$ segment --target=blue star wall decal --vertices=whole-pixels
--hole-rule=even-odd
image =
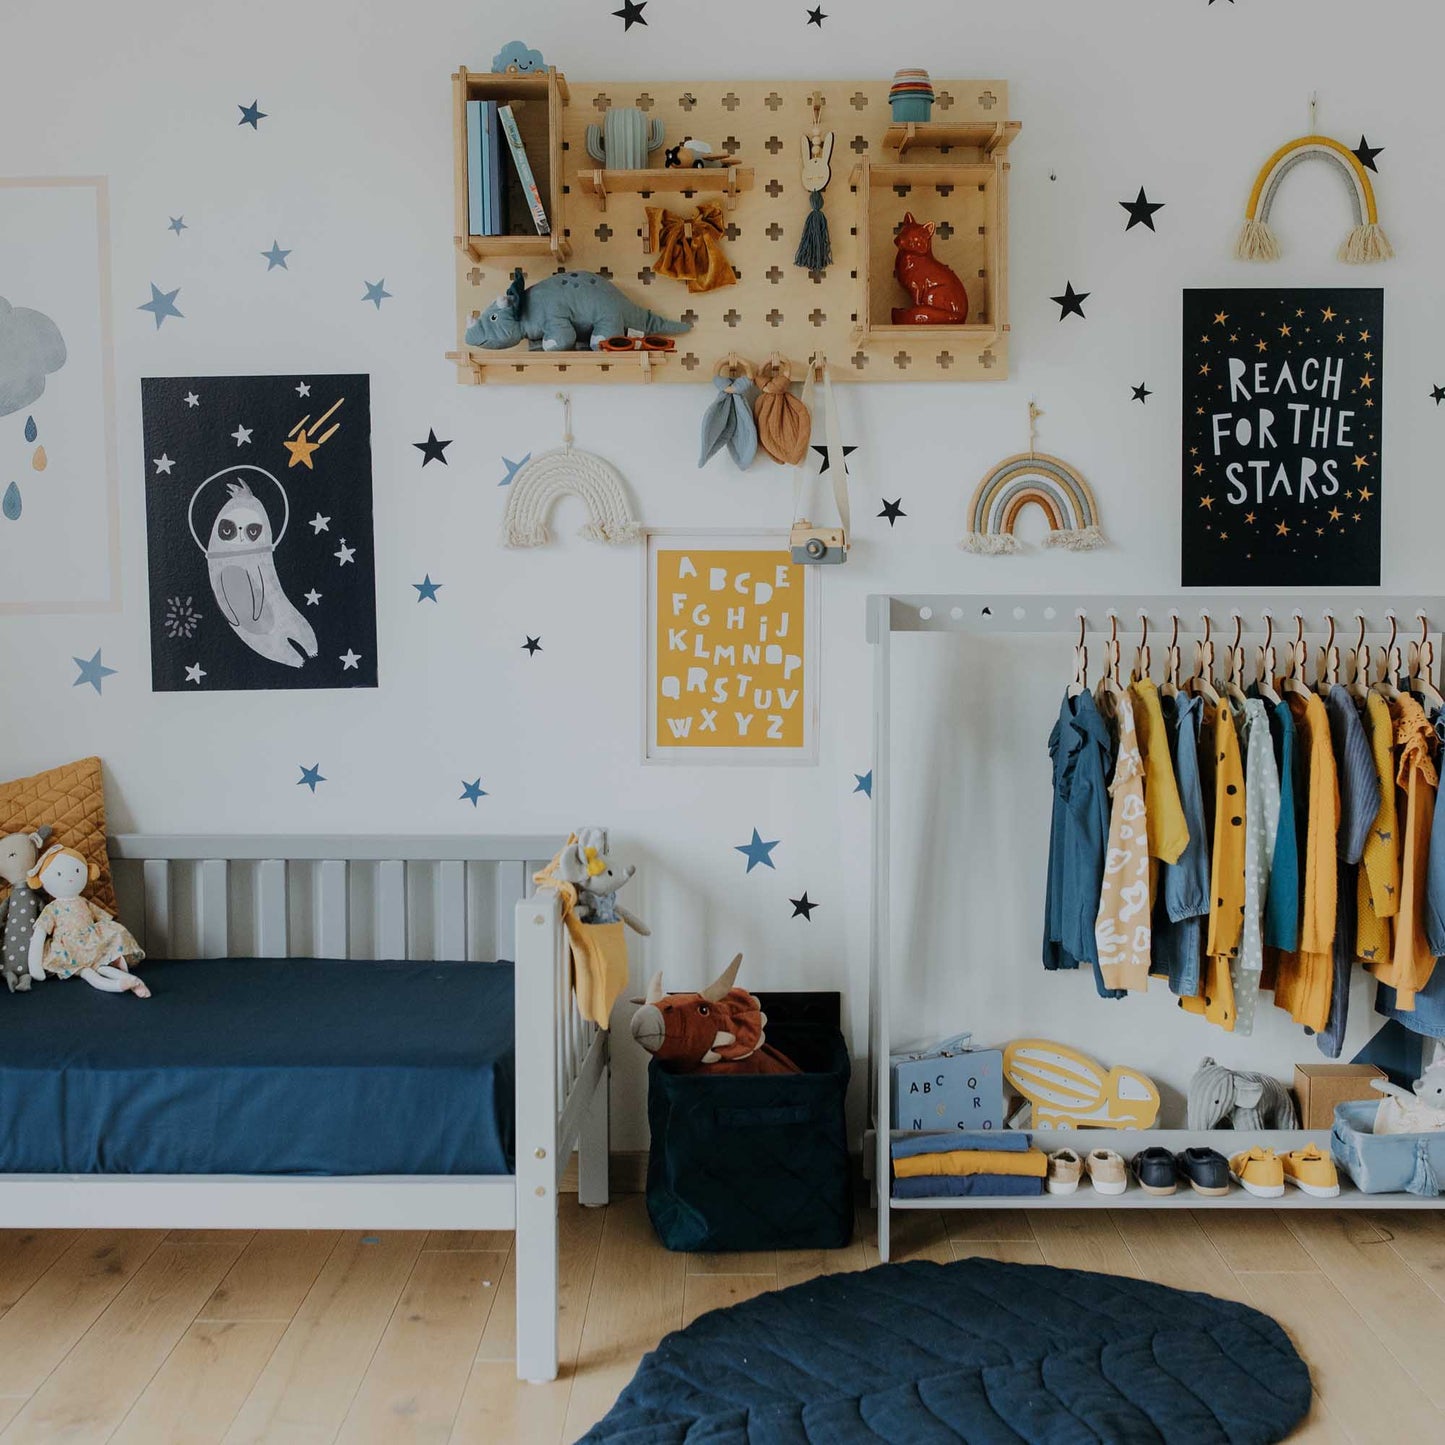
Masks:
[[[241,117],[237,125],[250,125],[254,130],[258,129],[259,120],[267,117],[267,113],[259,112],[258,101],[254,100],[249,106],[238,104],[238,108],[241,112]]]
[[[103,682],[106,677],[116,675],[117,670],[103,665],[101,648],[88,661],[73,656],[74,663],[80,671],[72,686],[79,686],[89,683],[99,695],[102,691]]]
[[[150,301],[141,305],[136,309],[153,313],[155,321],[155,328],[159,330],[165,319],[170,316],[183,319],[183,314],[174,306],[174,301],[179,292],[180,287],[164,293],[152,282],[150,286],[152,295]]]
[[[855,774],[855,787],[852,791],[856,793],[862,793],[871,798],[872,794],[873,778],[872,769],[863,775]]]
[[[475,808],[480,798],[488,795],[486,791],[482,789],[479,778],[469,783],[463,780],[463,793],[458,798],[462,801],[469,801]]]
[[[776,868],[770,857],[771,852],[781,840],[763,841],[754,827],[750,843],[746,845],[735,845],[735,850],[745,855],[748,860],[746,872],[750,873],[759,864],[772,868]]]
[[[521,459],[515,462],[502,456],[502,459],[506,473],[497,485],[502,486],[509,485],[514,479],[516,474],[531,458],[530,451]]]
[[[308,768],[304,765],[298,765],[302,775],[298,780],[297,786],[306,785],[314,796],[317,785],[328,780],[319,772],[319,764]]]
[[[383,300],[390,298],[392,294],[384,289],[384,277],[376,283],[364,281],[366,292],[362,299],[373,303],[379,312]]]
[[[289,269],[286,258],[291,254],[291,249],[284,249],[279,247],[279,242],[273,239],[273,246],[268,250],[264,250],[259,253],[268,260],[268,272],[274,268]]]
[[[411,584],[419,593],[417,601],[430,600],[436,603],[438,590],[443,584],[433,582],[427,573],[424,577],[424,582],[417,584]]]
[[[168,229],[171,229],[178,237],[182,231],[189,228],[184,221],[183,216],[169,217]]]

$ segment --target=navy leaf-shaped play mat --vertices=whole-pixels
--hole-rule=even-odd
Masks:
[[[884,1441],[891,1445],[1062,1445],[1176,1442],[1180,1445],[1259,1445],[1283,1439],[1310,1409],[1310,1371],[1275,1320],[1241,1304],[1141,1281],[1071,1270],[970,1259],[947,1265],[913,1262],[824,1277],[702,1316],[649,1353],[609,1414],[582,1439],[591,1445],[849,1445]]]

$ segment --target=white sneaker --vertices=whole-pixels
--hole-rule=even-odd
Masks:
[[[1057,1151],[1049,1156],[1046,1190],[1050,1195],[1070,1195],[1076,1191],[1079,1185],[1083,1167],[1079,1155],[1070,1149],[1065,1148]]]
[[[1095,1191],[1104,1195],[1121,1195],[1126,1191],[1128,1177],[1126,1164],[1121,1155],[1114,1151],[1105,1149],[1094,1149],[1088,1154],[1085,1161],[1085,1167]]]

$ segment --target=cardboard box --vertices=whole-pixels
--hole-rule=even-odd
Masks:
[[[1383,1070],[1371,1064],[1296,1064],[1295,1069],[1295,1086],[1302,1127],[1309,1129],[1332,1129],[1336,1104],[1357,1100],[1378,1101],[1382,1096],[1371,1087],[1370,1080],[1388,1078]]]
[[[1004,1118],[1001,1050],[972,1048],[966,1032],[925,1051],[892,1056],[892,1129],[910,1131],[1001,1129]]]

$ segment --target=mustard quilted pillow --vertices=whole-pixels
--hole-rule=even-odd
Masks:
[[[108,860],[106,822],[101,760],[92,756],[22,779],[0,784],[0,834],[33,830],[47,823],[54,829],[51,841],[74,848],[100,868],[99,879],[89,888],[89,896],[114,915],[118,911]]]

